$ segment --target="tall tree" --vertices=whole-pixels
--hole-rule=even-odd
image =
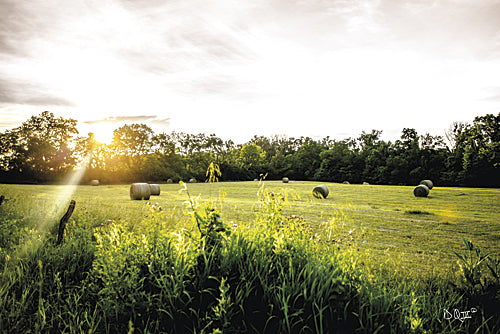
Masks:
[[[38,115],[33,116],[19,127],[2,134],[1,152],[2,166],[4,170],[17,172],[21,178],[39,181],[46,181],[56,179],[62,177],[64,173],[74,168],[76,163],[76,158],[73,153],[72,140],[78,132],[76,128],[76,120],[72,119],[66,119],[62,117],[57,117],[51,112],[45,111]]]
[[[477,185],[486,187],[495,186],[500,186],[500,113],[496,116],[489,114],[483,116],[479,116],[474,119],[473,125],[461,133],[458,142],[463,152],[463,161],[462,180],[467,185]]]
[[[394,145],[394,150],[388,160],[388,166],[391,171],[391,184],[417,184],[424,174],[420,165],[420,156],[419,137],[416,130],[412,128],[404,128],[402,132],[401,139],[396,141]]]
[[[298,180],[302,179],[305,180],[313,180],[315,172],[320,168],[321,162],[321,153],[329,148],[324,145],[308,137],[306,138],[301,138],[300,140],[302,143],[295,153],[291,154],[290,158],[292,162],[292,169],[288,176]]]
[[[143,172],[144,162],[144,157],[151,152],[153,132],[151,128],[144,124],[133,124],[129,125],[125,125],[113,131],[113,139],[111,145],[111,150],[113,154],[107,164],[113,173],[121,174],[121,181],[140,179],[145,177]]]
[[[362,174],[362,180],[371,183],[387,183],[389,179],[389,174],[387,166],[387,161],[390,151],[389,152],[390,144],[380,140],[382,134],[382,130],[372,130],[371,133],[365,133],[364,130],[358,139],[358,142],[361,148],[360,155],[360,159],[364,164],[364,168]]]
[[[359,174],[362,172],[356,168],[356,154],[353,148],[355,144],[353,140],[347,139],[342,141],[338,141],[333,144],[331,148],[320,153],[321,163],[320,167],[315,174],[315,178],[321,180],[328,181],[341,182],[346,181],[353,182],[354,179],[359,179]]]

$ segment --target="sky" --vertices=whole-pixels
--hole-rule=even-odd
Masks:
[[[140,0],[96,0],[74,1],[37,0],[0,0],[0,131],[16,127],[33,115],[48,110],[59,116],[76,119],[81,136],[93,131],[103,141],[109,141],[113,130],[125,124],[138,123],[147,124],[156,132],[214,133],[221,138],[243,143],[257,135],[307,136],[318,139],[328,136],[335,139],[359,136],[362,131],[383,130],[383,139],[394,140],[400,137],[403,128],[415,128],[419,134],[443,135],[454,121],[471,123],[476,116],[500,113],[500,0]]]

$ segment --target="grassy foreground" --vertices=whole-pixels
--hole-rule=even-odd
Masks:
[[[0,191],[8,200],[0,206],[0,304],[0,332],[185,332],[210,333],[219,332],[408,333],[499,332],[500,319],[495,316],[500,305],[499,288],[500,191],[496,189],[434,188],[429,198],[414,198],[411,187],[395,187],[329,184],[330,196],[324,200],[314,199],[310,194],[315,182],[282,183],[267,181],[262,185],[257,182],[190,184],[191,201],[187,208],[184,203],[190,197],[177,185],[162,185],[162,194],[148,201],[130,201],[127,186],[54,186],[0,185]],[[77,206],[68,226],[64,245],[54,246],[55,228],[70,199],[76,199]],[[464,244],[463,237],[474,242]]]

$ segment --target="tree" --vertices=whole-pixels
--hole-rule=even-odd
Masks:
[[[231,150],[226,159],[223,165],[222,172],[222,176],[225,178],[240,180],[246,180],[253,179],[259,176],[260,174],[265,172],[265,162],[266,154],[260,146],[253,143],[247,143]],[[224,177],[224,173],[228,173],[228,175]]]
[[[129,125],[125,125],[113,131],[113,139],[110,147],[112,154],[107,163],[108,168],[115,174],[120,174],[120,181],[130,181],[140,179],[144,179],[145,175],[143,169],[145,165],[144,157],[151,152],[153,132],[151,128],[144,124],[133,124]]]
[[[95,138],[94,133],[88,133],[87,137],[80,137],[76,138],[75,153],[78,158],[78,166],[82,168],[86,168],[85,175],[82,180],[88,181],[90,180],[97,179],[101,182],[106,183],[114,183],[119,181],[114,180],[114,175],[109,171],[111,156],[111,150],[109,145],[98,142]]]
[[[264,161],[265,157],[265,153],[259,145],[253,144],[244,144],[240,150],[238,150],[239,154],[237,159],[237,163],[242,167],[253,168],[260,168]]]
[[[359,144],[360,142],[361,150],[364,151],[368,151],[375,147],[379,141],[381,135],[383,131],[379,130],[372,130],[372,132],[370,133],[365,133],[363,130],[362,133],[358,139]]]
[[[421,168],[421,177],[424,179],[430,179],[441,183],[442,177],[446,167],[446,163],[449,152],[442,136],[432,136],[428,133],[420,137],[420,149],[419,153],[420,159],[419,167]]]
[[[4,171],[17,173],[18,177],[25,180],[44,181],[54,180],[60,178],[67,172],[75,167],[77,157],[73,154],[72,139],[78,132],[76,128],[76,120],[57,117],[52,113],[48,111],[44,111],[39,115],[33,116],[19,127],[4,133],[1,138],[0,154],[2,162],[1,166]]]
[[[149,153],[152,146],[152,138],[153,132],[151,128],[144,124],[133,124],[129,125],[125,125],[113,131],[113,135],[112,146],[118,155],[123,155],[134,158]]]
[[[383,131],[377,130],[372,130],[371,133],[365,133],[364,130],[358,139],[358,142],[361,148],[360,154],[360,158],[364,164],[364,168],[362,174],[363,181],[376,184],[381,183],[388,183],[390,174],[387,167],[387,162],[390,152],[390,143],[385,142],[380,140],[380,137]]]
[[[463,149],[463,169],[460,175],[465,185],[472,185],[488,187],[494,186],[495,187],[500,186],[500,113],[496,116],[489,114],[483,116],[479,116],[474,119],[473,125],[469,127],[461,133],[457,141],[457,145],[462,152]]]
[[[353,182],[354,179],[358,180],[361,171],[356,168],[356,154],[353,149],[354,142],[350,139],[335,142],[331,148],[320,153],[321,163],[319,170],[315,174],[315,178],[321,180],[328,181],[341,182],[346,181]]]
[[[452,124],[449,128],[449,129],[445,131],[445,136],[448,142],[448,146],[447,146],[450,152],[454,150],[456,146],[457,140],[461,133],[469,127],[469,124],[468,124],[464,122],[456,122],[456,121],[452,123]]]
[[[420,162],[420,156],[419,137],[416,130],[411,128],[404,128],[402,132],[401,139],[396,141],[395,143],[387,164],[390,171],[392,184],[417,184],[424,175]]]
[[[328,148],[322,144],[307,137],[308,138],[301,138],[302,144],[295,153],[289,155],[292,167],[291,171],[288,175],[294,179],[299,180],[313,180],[315,172],[321,167],[321,153]]]

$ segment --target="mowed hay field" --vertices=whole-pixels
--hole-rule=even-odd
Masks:
[[[500,189],[458,188],[434,187],[427,198],[418,198],[413,195],[413,187],[323,183],[329,187],[329,196],[325,199],[317,199],[312,196],[312,190],[319,182],[281,181],[272,181],[254,182],[193,183],[186,185],[192,198],[199,196],[200,202],[210,199],[217,201],[223,220],[234,225],[241,221],[252,222],[259,203],[257,194],[261,187],[286,197],[286,215],[300,215],[322,242],[341,247],[347,231],[352,231],[352,239],[356,240],[358,247],[368,251],[379,261],[400,261],[402,271],[407,271],[409,275],[424,275],[431,272],[446,273],[457,268],[457,257],[451,252],[464,250],[462,238],[468,238],[485,253],[500,253]],[[138,225],[149,212],[150,205],[157,203],[170,217],[173,222],[172,231],[185,228],[194,230],[195,226],[185,212],[186,192],[181,192],[180,184],[161,184],[161,196],[152,196],[149,201],[130,200],[129,191],[130,185],[72,186],[46,185],[0,185],[0,193],[8,200],[3,204],[11,206],[22,213],[24,224],[44,228],[58,222],[72,198],[77,202],[72,220],[84,215],[92,217],[96,224],[125,221],[131,226]]]

